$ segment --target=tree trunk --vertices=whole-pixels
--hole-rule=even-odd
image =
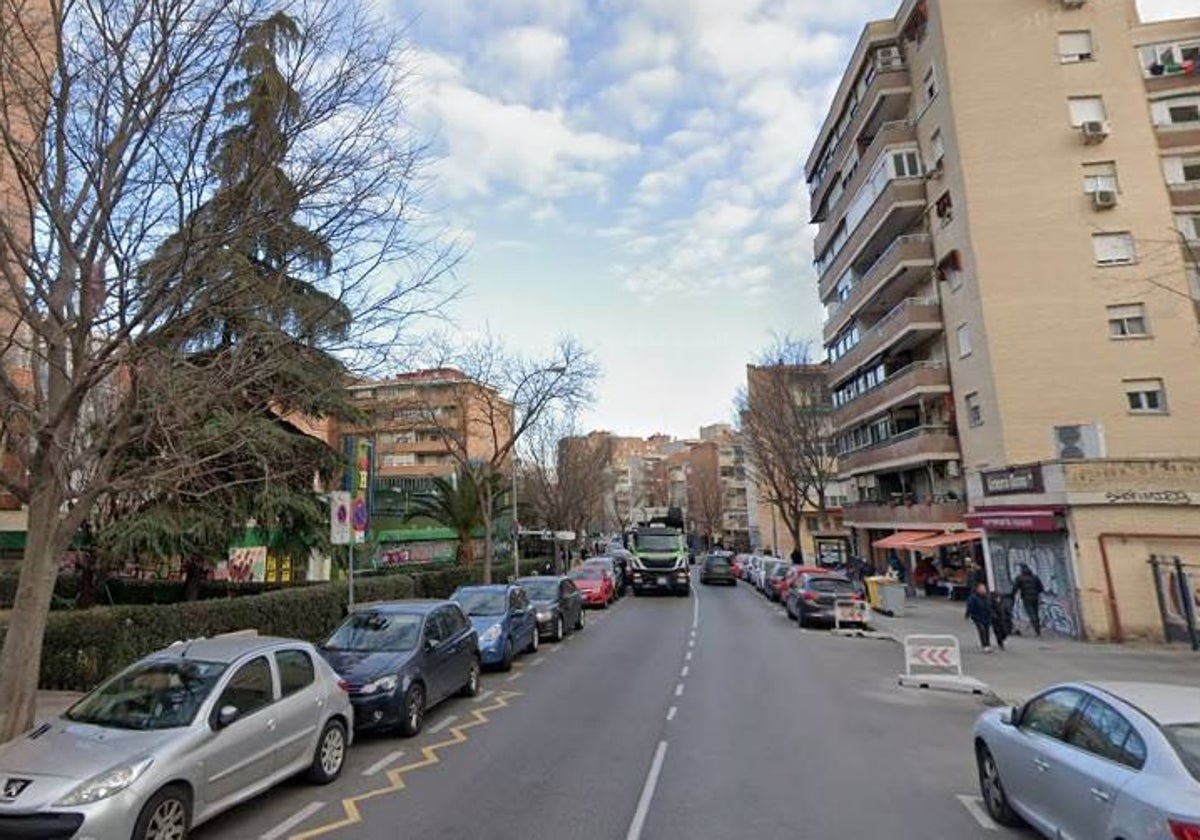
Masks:
[[[480,495],[481,511],[484,529],[484,555],[482,581],[484,585],[492,583],[492,567],[494,555],[493,519],[495,499],[490,476],[485,475],[481,481],[482,491]]]
[[[39,488],[30,501],[27,536],[17,591],[0,655],[0,744],[11,740],[29,729],[34,722],[45,626],[62,555],[71,538],[61,533],[61,492],[57,482],[52,478],[34,483]],[[52,470],[58,464],[47,464]]]
[[[795,527],[789,526],[789,532],[793,542],[795,556],[794,561],[797,565],[803,565],[804,559],[804,554],[802,542],[802,530],[798,522]]]
[[[79,587],[75,602],[75,609],[88,609],[96,605],[98,600],[99,580],[98,564],[93,551],[89,549],[82,556],[82,560],[78,563]]]
[[[201,558],[191,556],[185,560],[184,595],[185,601],[190,602],[199,601],[201,592],[201,585],[206,578],[207,566]]]

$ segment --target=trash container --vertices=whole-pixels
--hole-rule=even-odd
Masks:
[[[867,597],[868,602],[872,609],[879,611],[883,611],[883,606],[881,600],[881,586],[886,584],[888,580],[886,577],[878,576],[871,576],[864,579]]]
[[[904,615],[906,602],[906,588],[904,583],[889,579],[883,579],[877,585],[879,605],[875,608],[887,615],[895,617]]]

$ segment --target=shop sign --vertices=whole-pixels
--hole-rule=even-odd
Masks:
[[[1110,504],[1135,504],[1188,505],[1193,504],[1193,498],[1189,493],[1178,490],[1123,490],[1105,492],[1105,503]]]
[[[1026,493],[1043,493],[1042,471],[1040,465],[1029,465],[1010,468],[980,473],[984,492],[987,496]]]
[[[1016,510],[1011,511],[977,512],[967,514],[964,518],[968,528],[992,531],[1049,532],[1061,530],[1054,510]]]

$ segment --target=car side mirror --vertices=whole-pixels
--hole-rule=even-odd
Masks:
[[[1014,727],[1018,726],[1020,722],[1021,712],[1021,706],[1013,706],[1002,719],[1003,722]]]
[[[225,705],[219,709],[216,721],[217,729],[222,729],[227,727],[237,720],[240,715],[240,711],[235,705]]]
[[[424,645],[426,651],[430,651],[434,650],[438,647],[440,643],[438,639],[432,638],[426,638]]]

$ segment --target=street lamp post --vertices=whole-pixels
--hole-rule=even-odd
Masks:
[[[520,465],[520,459],[514,456],[512,470],[512,492],[511,515],[513,566],[513,574],[514,580],[520,577],[519,556],[519,541],[520,531],[518,519],[517,484],[517,471]]]

